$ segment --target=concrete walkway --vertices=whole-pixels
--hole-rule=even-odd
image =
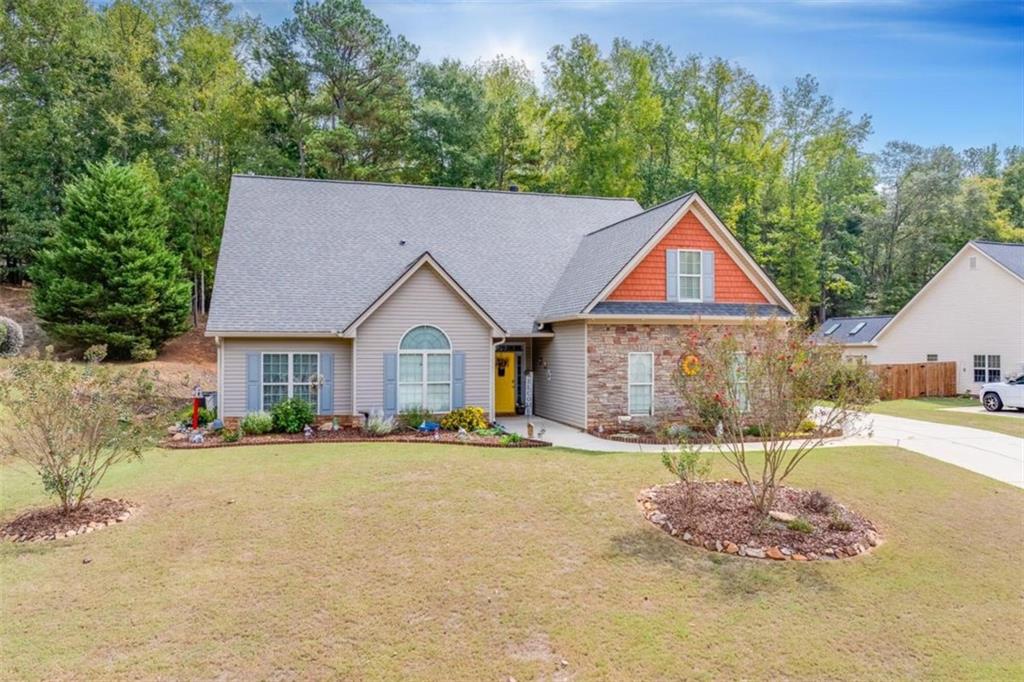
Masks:
[[[895,446],[919,453],[1016,486],[1024,488],[1024,439],[978,429],[927,422],[883,415],[866,415],[864,424],[857,430],[860,435],[829,440],[823,447],[868,445]],[[534,416],[535,436],[558,446],[600,452],[636,452],[661,453],[667,446],[614,441],[596,437],[569,426]],[[507,429],[525,436],[527,431],[525,416],[498,420]],[[749,449],[756,449],[756,444]]]

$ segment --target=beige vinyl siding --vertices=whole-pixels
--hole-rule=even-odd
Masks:
[[[430,266],[424,266],[414,274],[359,326],[356,332],[356,399],[358,412],[369,413],[383,410],[383,358],[385,353],[396,352],[401,339],[408,330],[419,325],[433,325],[442,330],[450,339],[453,351],[465,352],[465,403],[490,410],[490,374],[492,363],[491,328]]]
[[[535,338],[533,351],[534,387],[534,412],[539,416],[582,428],[586,425],[586,327],[584,321],[553,324],[554,338]]]
[[[224,395],[220,399],[223,417],[243,417],[246,413],[246,355],[250,352],[334,352],[334,413],[338,415],[352,414],[351,386],[352,352],[352,342],[347,339],[309,339],[287,338],[278,339],[258,338],[221,338],[221,389]]]
[[[936,354],[938,361],[955,361],[957,365],[957,391],[977,393],[983,383],[973,381],[973,355],[1000,355],[1003,377],[1024,372],[1024,283],[974,248],[968,248],[959,254],[928,288],[875,338],[876,347],[847,347],[843,353],[849,357],[862,356],[871,364],[917,363],[926,361],[929,354]],[[976,270],[970,267],[971,257],[975,258]]]

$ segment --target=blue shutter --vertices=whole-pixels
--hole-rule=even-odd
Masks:
[[[715,255],[714,251],[702,251],[702,302],[714,302],[715,298]]]
[[[334,385],[334,361],[335,357],[334,353],[320,353],[320,372],[323,377],[323,382],[320,388],[320,394],[319,398],[320,406],[319,414],[326,415],[334,415],[334,403],[333,399]]]
[[[257,352],[250,352],[246,354],[246,414],[260,411],[261,373],[261,355]]]
[[[397,353],[383,353],[383,368],[384,372],[383,381],[383,391],[384,411],[386,416],[394,416],[397,412]]]
[[[674,249],[668,249],[665,251],[666,259],[666,300],[674,302],[678,300],[678,251]]]
[[[455,351],[452,355],[452,409],[457,409],[465,406],[465,353],[462,351]]]

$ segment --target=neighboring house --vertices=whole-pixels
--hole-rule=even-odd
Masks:
[[[232,181],[207,333],[217,339],[221,414],[229,422],[291,396],[311,399],[323,419],[332,416],[351,424],[376,411],[391,414],[415,407],[440,413],[465,405],[483,406],[492,416],[522,412],[530,401],[535,414],[578,427],[596,429],[614,424],[621,416],[660,414],[678,407],[673,377],[680,361],[681,336],[694,324],[735,324],[746,319],[793,315],[795,310],[697,194],[688,194],[645,211],[633,200],[368,183],[237,176]]]
[[[894,316],[830,318],[816,330],[815,337],[842,344],[845,356],[876,364],[886,364],[955,361],[957,365],[957,391],[976,393],[981,384],[1024,373],[1024,245],[971,240]]]

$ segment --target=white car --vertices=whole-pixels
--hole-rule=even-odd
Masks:
[[[1004,408],[1015,408],[1019,410],[1024,410],[1024,375],[1013,379],[1008,379],[1002,382],[984,384],[979,391],[980,401],[986,410],[992,412],[1000,411]]]

